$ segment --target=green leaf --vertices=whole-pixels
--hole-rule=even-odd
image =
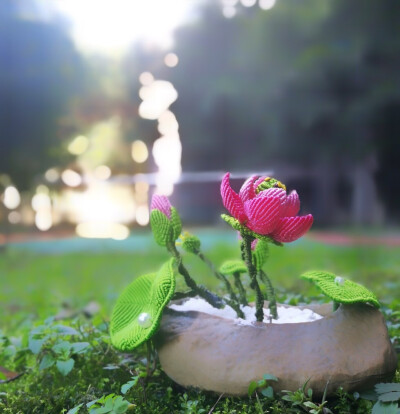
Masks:
[[[308,401],[306,401],[302,404],[305,406],[309,408],[318,408],[318,407],[315,403]]]
[[[52,350],[59,355],[65,356],[65,357],[69,355],[72,347],[70,342],[66,341],[63,341],[56,344],[52,347]]]
[[[268,386],[268,387],[262,390],[261,393],[264,396],[268,398],[271,398],[272,399],[274,394],[273,391],[272,387],[270,386]]]
[[[157,244],[161,246],[166,246],[170,242],[174,241],[174,229],[170,220],[167,216],[160,211],[156,209],[151,211],[150,218],[150,222],[154,238]]]
[[[77,354],[82,353],[87,350],[87,348],[91,345],[87,342],[77,342],[71,344],[71,353],[73,354]]]
[[[55,325],[54,328],[55,332],[65,335],[78,335],[79,333],[78,331],[71,327],[63,325]]]
[[[389,403],[391,404],[385,403],[381,403],[383,402],[378,401],[373,407],[371,414],[399,414],[399,408],[397,404]]]
[[[58,360],[57,361],[56,366],[59,372],[64,376],[68,375],[70,373],[74,366],[74,360],[71,358],[66,361]]]
[[[400,392],[388,392],[390,393],[381,394],[378,399],[383,402],[396,402],[400,400]]]
[[[135,386],[137,384],[140,377],[141,376],[132,377],[134,378],[134,379],[121,386],[121,392],[122,394],[126,394],[128,390]]]
[[[265,374],[264,373],[263,378],[268,381],[273,381],[278,382],[278,378],[273,375],[269,374]]]
[[[41,361],[39,366],[39,370],[47,369],[48,368],[54,365],[55,361],[54,357],[50,354],[45,354]]]
[[[173,294],[175,289],[175,280],[174,259],[171,259],[161,267],[158,273],[154,273],[138,277],[126,288],[118,299],[112,313],[110,325],[110,334],[112,344],[117,348],[124,351],[130,351],[151,338],[157,330],[161,320],[163,309],[167,305]],[[143,314],[147,315],[148,324],[140,323],[139,318]]]
[[[368,391],[363,391],[359,393],[360,398],[365,399],[371,401],[376,401],[378,400],[378,396],[376,392],[373,390],[366,390]]]
[[[68,411],[67,414],[77,414],[82,406],[83,406],[83,403],[82,403],[78,405]]]
[[[373,293],[363,286],[351,281],[336,277],[334,274],[323,271],[309,271],[300,276],[301,278],[309,281],[314,284],[327,296],[336,302],[345,304],[364,303],[368,303],[372,304],[376,307],[380,307],[379,301]]]
[[[180,217],[175,207],[171,207],[171,223],[173,231],[173,241],[176,241],[179,237],[182,231],[182,225]]]
[[[391,392],[400,392],[400,383],[378,383],[380,384],[376,384],[374,388],[377,393],[380,394]]]
[[[236,273],[243,273],[247,272],[247,268],[245,264],[242,260],[230,260],[224,262],[219,269],[220,272],[224,274],[229,275]]]
[[[29,338],[28,347],[31,351],[34,354],[38,354],[40,351],[46,339],[37,339]]]
[[[129,402],[123,399],[123,397],[119,396],[115,399],[114,403],[113,412],[114,410],[115,414],[121,414],[125,413],[128,409],[129,405]]]
[[[248,388],[248,395],[249,397],[255,392],[258,387],[258,382],[256,381],[251,381]]]

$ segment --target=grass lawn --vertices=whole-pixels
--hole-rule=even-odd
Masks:
[[[125,412],[125,401],[131,403],[129,411],[143,413],[209,413],[219,396],[194,390],[184,390],[174,384],[158,368],[151,378],[145,378],[144,349],[129,355],[118,354],[109,344],[107,324],[112,307],[119,294],[136,276],[156,270],[170,256],[153,242],[150,235],[143,234],[137,244],[133,239],[122,248],[119,242],[98,248],[93,243],[93,248],[80,250],[55,248],[59,240],[40,250],[28,246],[14,245],[0,255],[1,304],[0,366],[24,375],[11,382],[0,384],[0,413],[60,413],[82,404],[79,413],[89,412],[85,404],[106,395],[110,402],[99,402],[90,407],[91,413]],[[400,291],[400,261],[397,247],[369,246],[335,246],[317,243],[306,238],[281,248],[271,246],[271,256],[264,268],[276,286],[280,300],[295,303],[312,297],[316,300],[323,300],[319,293],[297,277],[303,272],[314,269],[327,270],[361,283],[376,293],[382,303],[389,322],[391,335],[399,337]],[[312,412],[307,408],[276,396],[273,400],[265,397],[246,399],[222,397],[214,409],[213,413],[292,412]],[[227,259],[239,258],[239,248],[234,239],[227,243],[225,235],[204,242],[205,254],[218,265]],[[368,413],[374,404],[339,391],[337,396],[327,403],[332,412]],[[222,286],[211,276],[204,264],[194,257],[186,256],[185,262],[195,279],[213,289],[222,292]],[[94,300],[101,310],[92,318],[84,317],[79,311]],[[61,310],[73,314],[72,319],[57,321],[52,320]],[[75,342],[86,344],[79,352],[68,346]],[[125,394],[121,393],[121,386],[131,381],[135,382]],[[67,347],[63,357],[59,351],[61,341]],[[99,410],[108,405],[116,411]],[[177,290],[185,288],[179,279]],[[68,362],[74,365],[68,374]]]

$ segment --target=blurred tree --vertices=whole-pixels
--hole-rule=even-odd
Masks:
[[[0,3],[0,169],[0,173],[7,173],[20,190],[28,188],[35,175],[56,164],[67,155],[66,151],[61,151],[60,120],[66,113],[68,103],[81,92],[84,76],[84,68],[82,62],[73,45],[64,32],[62,26],[23,18],[18,15],[15,3],[8,1]]]
[[[322,196],[319,208],[320,222],[330,219],[341,199],[353,195],[348,202],[353,211],[353,219],[362,222],[372,222],[379,218],[381,214],[373,178],[377,170],[389,179],[399,173],[388,173],[385,164],[397,129],[382,131],[378,126],[395,117],[393,111],[398,115],[400,96],[400,3],[395,0],[348,1],[322,2],[318,0],[280,0],[272,10],[264,11],[257,8],[239,8],[237,16],[231,19],[224,18],[218,6],[213,2],[206,3],[202,11],[202,18],[196,24],[180,29],[176,34],[176,52],[180,58],[179,65],[171,72],[165,71],[179,92],[179,98],[174,107],[180,125],[184,147],[183,163],[185,169],[236,169],[241,168],[266,169],[287,163],[312,171]],[[382,192],[385,202],[400,203],[399,194],[389,197]],[[354,189],[348,193],[348,185],[342,185],[343,180]],[[399,165],[392,164],[391,168],[399,169]]]

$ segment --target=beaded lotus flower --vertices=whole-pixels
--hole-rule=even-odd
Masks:
[[[221,183],[221,194],[224,205],[236,222],[228,221],[232,225],[239,230],[239,227],[245,227],[254,233],[254,237],[262,236],[266,236],[276,242],[281,243],[288,243],[296,240],[305,234],[310,228],[313,222],[313,216],[310,214],[303,216],[297,216],[300,209],[300,198],[295,190],[287,194],[285,186],[274,178],[253,176],[248,179],[242,186],[238,194],[231,188],[229,179],[231,174],[226,173]]]

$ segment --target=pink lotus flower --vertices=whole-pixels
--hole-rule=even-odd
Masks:
[[[224,177],[221,183],[221,194],[224,206],[234,218],[238,220],[241,225],[245,226],[257,234],[267,236],[278,242],[285,243],[296,240],[305,234],[310,228],[313,222],[313,218],[311,214],[304,216],[297,216],[300,208],[300,202],[299,197],[296,191],[292,191],[288,196],[286,192],[286,187],[276,180],[265,177],[252,176],[243,184],[238,195],[231,187],[229,180],[230,175],[228,172]],[[272,187],[264,189],[266,183],[271,180],[276,185]]]

